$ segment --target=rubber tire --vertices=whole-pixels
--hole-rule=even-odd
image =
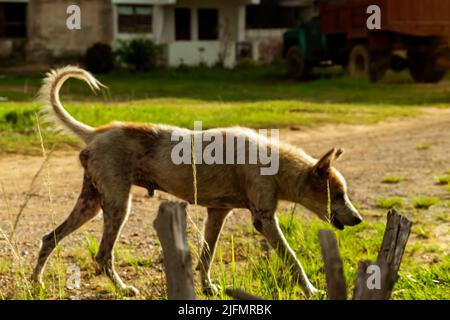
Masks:
[[[445,76],[448,71],[444,69],[440,69],[436,66],[437,62],[437,57],[424,54],[417,54],[411,53],[408,55],[409,61],[409,67],[410,73],[416,83],[436,83],[441,81]]]
[[[349,73],[352,78],[368,78],[370,70],[370,55],[369,50],[367,46],[363,44],[359,44],[352,47],[349,57],[348,70]]]
[[[286,65],[288,77],[292,79],[298,80],[303,78],[310,73],[310,67],[306,63],[302,55],[300,47],[297,45],[292,45],[288,50],[286,54]]]

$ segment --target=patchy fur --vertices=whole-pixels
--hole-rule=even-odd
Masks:
[[[193,173],[191,164],[175,165],[171,159],[171,151],[177,142],[171,141],[172,133],[193,135],[194,131],[171,126],[151,124],[137,124],[117,122],[95,129],[77,121],[65,111],[59,100],[59,90],[66,79],[73,77],[84,80],[95,90],[102,86],[91,74],[79,68],[70,66],[48,73],[40,93],[46,111],[57,125],[64,127],[85,141],[87,145],[80,153],[80,161],[85,171],[83,188],[75,208],[63,224],[45,236],[33,277],[42,282],[42,271],[48,257],[58,242],[95,216],[102,207],[104,220],[104,232],[96,260],[101,271],[105,272],[118,287],[130,293],[137,293],[136,289],[124,284],[115,270],[113,253],[114,245],[127,218],[130,208],[130,189],[133,184],[146,188],[151,196],[155,190],[162,190],[190,203],[194,203]],[[250,209],[255,227],[265,237],[273,248],[293,266],[292,272],[305,292],[309,294],[317,292],[308,279],[303,268],[281,232],[275,213],[278,201],[285,200],[299,203],[340,229],[361,222],[361,217],[348,199],[345,180],[339,172],[332,167],[332,162],[342,154],[342,150],[332,149],[319,160],[312,158],[302,150],[285,144],[276,144],[251,130],[237,127],[210,129],[205,132],[221,134],[225,138],[229,134],[245,137],[255,143],[267,145],[271,149],[277,147],[279,151],[279,172],[274,175],[260,175],[261,164],[196,164],[198,204],[208,208],[208,216],[205,228],[205,240],[198,266],[205,291],[214,289],[209,273],[217,242],[226,217],[234,207]]]

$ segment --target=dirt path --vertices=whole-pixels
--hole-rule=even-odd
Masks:
[[[411,213],[412,220],[436,221],[438,215],[450,212],[450,194],[444,187],[435,185],[434,177],[442,174],[450,168],[450,110],[434,110],[419,118],[392,121],[369,126],[327,125],[313,130],[297,131],[281,131],[281,139],[302,147],[309,153],[317,157],[332,147],[342,147],[346,150],[345,155],[336,165],[348,180],[351,196],[361,208],[363,213],[376,211],[375,203],[377,198],[395,196],[409,198],[419,195],[435,196],[441,199],[440,204],[431,210]],[[50,229],[54,222],[60,222],[65,218],[76,200],[81,184],[82,171],[77,159],[77,152],[53,157],[49,163],[50,171],[43,171],[31,191],[31,196],[19,223],[15,240],[20,244],[21,253],[33,258],[38,250],[39,240]],[[42,163],[42,158],[16,155],[0,157],[0,182],[4,190],[3,195],[4,200],[0,202],[0,227],[9,233],[15,217],[29,189],[30,182]],[[132,213],[120,242],[130,243],[146,252],[154,242],[152,223],[160,200],[171,196],[161,193],[150,199],[143,190],[135,188]],[[443,247],[447,248],[450,241],[449,222],[442,222],[433,226],[433,235]],[[101,218],[97,218],[82,228],[99,236],[102,227]],[[406,180],[395,186],[380,183],[382,178],[391,175],[406,177]],[[235,212],[228,224],[241,223],[248,223],[249,213]],[[71,236],[71,241],[78,243],[83,241],[82,231]],[[0,255],[8,250],[0,237]],[[204,211],[189,209],[202,219]],[[384,214],[380,213],[371,217],[384,220]],[[46,186],[50,180],[50,189]],[[243,213],[246,219],[241,219]]]

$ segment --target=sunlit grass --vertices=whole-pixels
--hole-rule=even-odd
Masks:
[[[413,204],[414,208],[419,209],[428,209],[432,206],[437,204],[439,201],[440,200],[436,197],[432,197],[421,196],[413,198]]]
[[[404,177],[400,176],[385,176],[387,177],[383,177],[382,182],[386,184],[397,184],[404,180]]]
[[[95,96],[85,84],[77,80],[69,80],[62,89],[61,98],[70,113],[78,119],[93,126],[104,125],[114,120],[162,123],[191,128],[194,121],[201,120],[205,128],[239,125],[256,128],[276,128],[292,126],[309,127],[327,123],[369,124],[392,118],[421,115],[421,107],[448,108],[448,95],[444,86],[438,88],[406,82],[392,83],[388,81],[375,84],[364,81],[350,79],[344,76],[324,76],[308,82],[299,83],[285,80],[283,67],[269,65],[268,67],[229,71],[225,70],[201,68],[185,70],[167,70],[144,74],[120,72],[102,76],[98,78],[110,88]],[[12,75],[0,80],[0,90],[7,101],[0,102],[0,149],[4,152],[37,153],[38,149],[33,124],[34,114],[41,106],[34,100],[42,78],[40,74]],[[59,149],[79,147],[78,140],[61,135],[44,132],[49,150],[54,144]],[[424,150],[431,146],[424,144],[418,148]]]
[[[381,198],[377,200],[376,204],[379,208],[386,209],[398,208],[402,208],[404,204],[404,199],[399,197],[392,197],[390,198]]]
[[[450,175],[443,175],[445,176],[436,177],[436,179],[435,179],[437,184],[442,185],[450,185]]]

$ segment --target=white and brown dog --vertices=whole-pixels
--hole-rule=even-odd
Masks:
[[[81,152],[79,157],[84,170],[84,180],[82,190],[74,209],[63,223],[44,237],[36,266],[32,278],[42,284],[43,269],[50,254],[62,239],[79,228],[103,210],[104,230],[96,260],[100,269],[121,289],[130,294],[137,293],[136,289],[123,283],[114,268],[113,248],[130,211],[130,187],[136,185],[148,189],[150,195],[155,190],[161,190],[189,202],[194,202],[193,172],[191,164],[174,164],[171,160],[171,151],[176,143],[171,138],[174,132],[195,134],[189,130],[165,125],[117,123],[98,128],[93,128],[74,119],[63,107],[59,98],[59,91],[64,82],[71,77],[85,80],[94,90],[103,86],[88,72],[78,67],[68,66],[48,73],[40,92],[40,96],[45,105],[45,110],[58,126],[66,129],[83,140],[87,145]],[[279,153],[279,171],[273,175],[261,175],[260,164],[236,164],[232,165],[208,164],[196,165],[197,204],[207,208],[208,216],[205,229],[205,241],[199,261],[202,284],[205,290],[214,288],[209,273],[217,242],[226,217],[233,208],[245,208],[251,211],[254,226],[268,241],[281,257],[287,257],[295,276],[305,293],[310,294],[317,291],[308,279],[302,266],[282,234],[275,216],[278,200],[286,200],[301,204],[325,220],[329,221],[338,229],[358,224],[363,220],[348,198],[346,184],[342,175],[332,166],[332,162],[342,154],[342,150],[332,149],[319,160],[314,159],[298,148],[277,143],[276,147]],[[248,129],[237,128],[215,129],[215,133],[239,135]],[[258,134],[252,134],[247,139],[262,140]]]

